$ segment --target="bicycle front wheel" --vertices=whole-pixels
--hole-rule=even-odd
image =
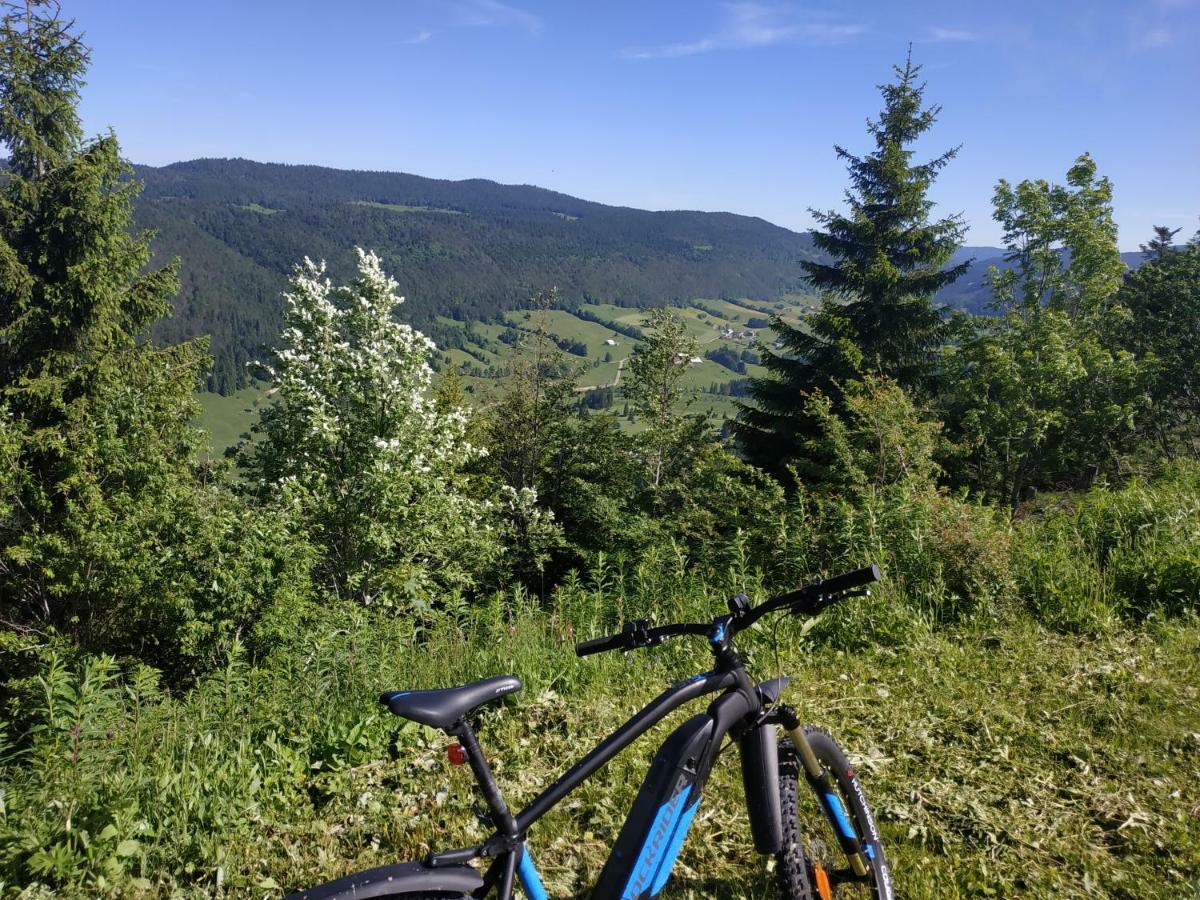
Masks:
[[[832,778],[833,789],[814,784],[809,791],[806,773],[790,740],[785,739],[780,745],[780,790],[784,846],[776,858],[780,890],[784,900],[895,900],[891,872],[869,807],[856,775],[842,750],[828,733],[810,726],[804,726],[804,732],[816,758]],[[866,876],[855,876],[839,842],[839,833],[850,833],[863,848],[866,866]],[[827,807],[833,810],[832,819],[825,811]]]

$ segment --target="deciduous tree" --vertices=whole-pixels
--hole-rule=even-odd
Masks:
[[[1124,312],[1117,298],[1124,268],[1118,249],[1111,207],[1111,183],[1097,176],[1095,163],[1085,154],[1069,169],[1066,186],[1027,180],[1014,186],[1002,180],[994,193],[995,218],[1003,227],[1009,269],[991,271],[989,278],[996,305],[1007,312],[1001,320],[979,318],[977,336],[948,351],[947,369],[955,383],[948,417],[968,451],[964,480],[1014,508],[1029,488],[1090,481],[1102,468],[1115,465],[1117,452],[1131,435],[1142,392],[1141,370],[1132,354],[1118,346]]]
[[[687,422],[681,410],[688,402],[682,382],[697,351],[696,343],[688,334],[684,320],[674,311],[662,308],[649,311],[642,324],[645,334],[630,360],[628,380],[624,387],[625,394],[632,404],[636,415],[646,427],[641,437],[644,446],[649,485],[654,492],[660,487],[673,455],[684,447],[680,437]]]

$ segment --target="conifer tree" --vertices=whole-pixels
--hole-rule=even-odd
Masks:
[[[0,509],[0,619],[19,628],[64,632],[91,649],[137,654],[160,664],[179,662],[184,641],[213,636],[197,623],[212,611],[212,564],[237,572],[229,561],[196,564],[191,554],[215,553],[238,518],[205,483],[196,459],[200,436],[190,424],[197,410],[192,395],[206,362],[205,347],[195,342],[160,349],[145,339],[150,324],[170,311],[169,298],[177,287],[176,264],[150,268],[149,234],[131,232],[133,200],[137,190],[112,134],[85,143],[75,108],[89,53],[54,4],[32,0],[25,7],[6,6],[0,25],[0,137],[10,155],[9,176],[0,193],[0,415],[4,423],[6,501]]]
[[[1148,260],[1164,260],[1174,249],[1174,237],[1182,229],[1178,228],[1172,229],[1166,226],[1154,226],[1155,236],[1149,242],[1138,245],[1143,255]]]
[[[885,106],[879,120],[867,123],[876,148],[861,158],[837,145],[836,155],[846,162],[851,184],[846,193],[848,212],[811,211],[823,229],[812,233],[815,245],[830,261],[801,263],[811,285],[822,294],[821,307],[800,326],[774,320],[783,352],[762,354],[768,375],[750,382],[751,403],[742,406],[735,430],[746,455],[767,469],[778,471],[804,457],[806,442],[816,435],[816,425],[807,412],[808,395],[818,390],[836,399],[844,382],[871,374],[885,376],[908,390],[925,388],[949,329],[945,317],[933,306],[932,295],[965,273],[970,261],[947,268],[951,256],[961,245],[965,227],[960,215],[931,221],[932,202],[927,193],[940,171],[958,153],[955,147],[928,161],[914,164],[911,145],[935,123],[941,107],[922,108],[925,85],[917,81],[921,68],[912,62],[911,51],[903,67],[895,67],[897,81],[880,86]]]

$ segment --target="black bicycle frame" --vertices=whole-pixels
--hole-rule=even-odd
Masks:
[[[781,839],[774,726],[757,721],[766,706],[775,703],[788,678],[753,685],[736,657],[725,668],[696,675],[667,689],[594,748],[515,817],[510,815],[473,733],[465,726],[458,733],[498,829],[484,844],[430,855],[425,864],[431,868],[458,866],[478,857],[495,857],[476,898],[498,888],[499,900],[509,900],[517,876],[530,900],[548,897],[523,842],[530,827],[611,759],[679,707],[702,696],[723,691],[702,715],[694,716],[673,732],[659,749],[592,895],[596,900],[656,896],[666,882],[698,806],[701,793],[725,735],[736,730],[742,752],[743,774],[756,847],[762,852],[777,852]]]

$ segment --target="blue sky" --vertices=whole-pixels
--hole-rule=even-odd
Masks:
[[[602,202],[648,208],[730,209],[801,230],[812,223],[807,209],[838,206],[846,177],[831,148],[870,149],[863,122],[880,108],[877,86],[912,43],[928,84],[927,98],[944,106],[940,122],[918,149],[932,153],[961,142],[962,150],[935,188],[940,211],[964,212],[971,224],[969,244],[999,243],[989,201],[997,178],[1062,178],[1074,157],[1088,150],[1114,182],[1122,248],[1135,249],[1157,223],[1195,232],[1200,214],[1200,0],[1133,0],[1129,2],[798,2],[446,0],[342,0],[341,4],[303,0],[64,0],[65,13],[76,16],[95,52],[82,112],[89,132],[114,127],[129,158],[154,165],[203,156],[224,156],[536,184]]]

